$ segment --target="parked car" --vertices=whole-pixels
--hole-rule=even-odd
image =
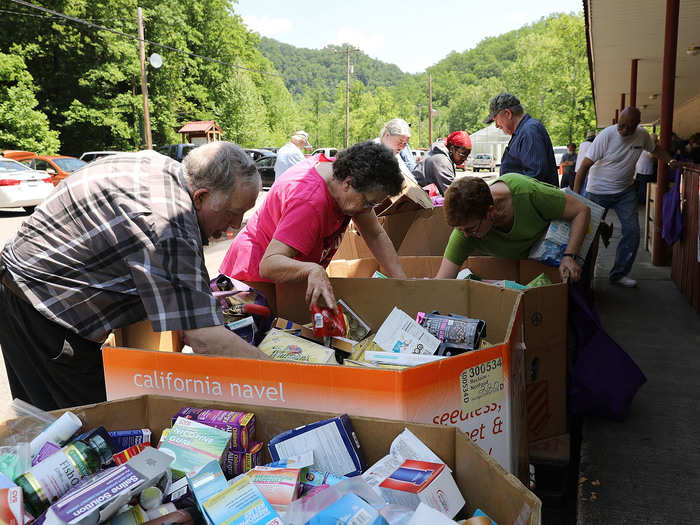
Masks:
[[[277,153],[280,148],[278,147],[263,147],[259,149],[262,149],[267,150],[273,152],[273,153]]]
[[[182,162],[187,155],[195,148],[201,144],[185,143],[181,143],[179,144],[172,144],[160,146],[155,148],[157,152],[170,157],[178,162]]]
[[[245,150],[253,159],[256,163],[261,157],[276,156],[276,154],[267,149],[262,149],[250,148]]]
[[[89,151],[91,152],[86,152],[81,155],[80,159],[87,163],[91,162],[98,159],[106,156],[118,154],[124,152],[118,151]]]
[[[7,208],[23,207],[29,213],[33,212],[35,206],[42,202],[51,192],[53,188],[53,183],[51,177],[46,172],[34,170],[17,161],[6,158],[0,158],[0,207]]]
[[[494,171],[496,165],[495,160],[491,154],[480,153],[475,155],[472,164],[472,168],[475,173],[482,170]]]
[[[21,162],[33,169],[47,172],[52,178],[53,184],[56,185],[70,174],[86,165],[86,162],[71,156],[36,156],[22,159]]]
[[[338,150],[337,148],[318,148],[312,152],[311,156],[314,156],[318,154],[322,153],[327,157],[333,157],[337,156]]]
[[[277,155],[273,153],[272,155],[263,156],[257,159],[256,163],[260,176],[261,176],[263,188],[267,189],[271,187],[275,180],[275,175],[274,166],[276,161]]]
[[[569,151],[568,150],[567,146],[555,146],[557,147],[553,147],[555,159],[555,162],[558,168],[559,164],[560,165],[563,155],[567,153]]]

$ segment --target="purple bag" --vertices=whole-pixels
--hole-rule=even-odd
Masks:
[[[569,284],[570,314],[577,333],[577,358],[570,370],[570,383],[568,395],[569,410],[574,413],[599,416],[607,419],[622,420],[626,417],[633,398],[638,389],[646,382],[646,377],[629,355],[604,331],[595,308],[588,303],[581,283]]]
[[[662,237],[667,244],[671,245],[680,239],[683,227],[683,223],[680,202],[680,191],[681,169],[676,169],[674,173],[674,186],[663,196],[662,233]]]

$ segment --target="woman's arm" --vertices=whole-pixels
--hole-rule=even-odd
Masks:
[[[561,218],[570,221],[570,234],[566,252],[570,254],[578,255],[590,222],[590,209],[581,201],[569,195],[565,195],[566,201],[564,211]],[[562,280],[566,282],[568,280],[575,282],[580,279],[581,272],[581,268],[577,263],[574,257],[562,257],[559,269]]]
[[[443,257],[441,265],[435,278],[438,279],[455,279],[459,271],[459,265],[458,265]]]
[[[260,276],[277,283],[307,280],[306,302],[310,306],[317,303],[321,296],[326,306],[336,309],[336,302],[330,280],[324,268],[316,263],[299,261],[294,259],[299,253],[296,249],[278,240],[273,238],[267,248],[260,263],[259,270]]]
[[[372,209],[367,212],[358,214],[353,219],[366,244],[376,259],[387,273],[389,277],[405,279],[406,275],[399,262],[399,258],[393,245],[387,234],[378,221],[376,215]]]

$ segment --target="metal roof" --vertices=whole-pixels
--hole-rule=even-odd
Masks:
[[[212,119],[208,121],[193,121],[185,123],[178,131],[178,133],[197,132],[204,132],[208,131],[213,128],[215,128],[219,131],[221,131],[220,129]]]
[[[610,125],[616,109],[620,107],[621,93],[626,93],[626,105],[629,105],[630,73],[632,59],[638,59],[637,106],[642,114],[642,123],[656,123],[660,118],[662,77],[664,45],[666,2],[661,0],[583,0],[586,20],[589,60],[597,120],[600,127]],[[692,55],[686,51],[692,46],[700,46],[700,0],[680,0],[674,107],[673,131],[685,137],[700,130],[700,54]]]

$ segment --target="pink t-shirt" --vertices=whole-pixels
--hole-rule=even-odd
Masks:
[[[220,273],[239,280],[264,281],[259,275],[259,264],[272,238],[292,247],[300,252],[295,259],[300,261],[317,263],[326,268],[339,246],[350,218],[343,213],[328,191],[325,181],[315,168],[316,163],[328,161],[317,156],[308,158],[285,171],[271,187],[264,202],[234,239],[219,269]]]

